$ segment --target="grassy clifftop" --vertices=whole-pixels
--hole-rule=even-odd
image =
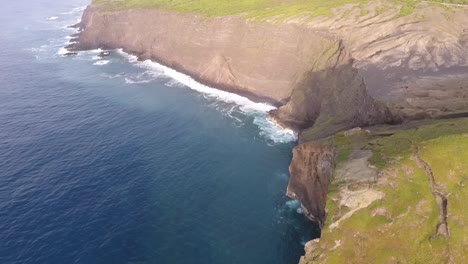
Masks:
[[[299,15],[307,15],[313,17],[323,15],[331,15],[333,9],[348,4],[354,4],[362,10],[362,14],[368,14],[364,6],[373,0],[240,0],[236,1],[228,0],[219,0],[215,1],[211,0],[94,0],[93,3],[106,3],[111,4],[116,8],[156,8],[176,11],[181,12],[196,13],[208,16],[222,16],[244,14],[248,17],[261,19],[271,17],[289,17]],[[382,10],[393,6],[400,9],[400,15],[407,15],[412,13],[416,5],[421,2],[463,4],[468,4],[468,0],[435,0],[431,1],[415,0],[390,0],[382,4]]]
[[[410,129],[371,131],[373,132],[360,131],[352,135],[338,134],[335,140],[340,150],[339,163],[327,202],[328,219],[319,242],[310,242],[308,253],[301,263],[462,263],[468,255],[468,235],[466,227],[468,219],[464,204],[468,197],[466,186],[468,174],[468,133],[468,119],[457,119],[445,121],[437,121]],[[368,172],[372,166],[363,162],[363,155],[355,155],[370,150],[375,154],[370,163],[380,168],[374,175]]]
[[[137,7],[152,8],[158,8],[178,11],[179,12],[188,12],[199,13],[208,16],[221,16],[241,14],[246,14],[252,17],[263,17],[281,15],[292,15],[302,13],[309,13],[313,15],[329,14],[332,8],[351,3],[365,3],[369,0],[279,0],[241,0],[237,1],[225,0],[219,0],[215,1],[211,0],[137,0],[95,0],[94,3],[111,3],[121,8],[133,8]]]

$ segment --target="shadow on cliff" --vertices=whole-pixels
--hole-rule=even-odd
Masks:
[[[367,92],[367,88],[364,80],[357,69],[353,67],[353,60],[345,58],[336,58],[334,62],[327,61],[325,65],[338,65],[333,67],[327,67],[317,71],[311,71],[305,74],[303,78],[295,88],[288,103],[269,113],[279,123],[300,132],[300,144],[294,149],[292,162],[290,166],[290,178],[287,190],[287,196],[300,201],[305,215],[311,220],[315,222],[322,228],[326,220],[325,206],[330,184],[332,180],[335,163],[335,150],[333,146],[312,141],[330,136],[340,131],[357,127],[363,127],[386,123],[393,124],[400,122],[399,115],[392,112],[388,106],[375,100]]]
[[[335,67],[331,67],[317,71],[309,71],[294,89],[289,102],[285,105],[271,112],[271,116],[280,124],[300,132],[300,141],[303,142],[314,140],[329,136],[339,131],[357,127],[362,127],[385,123],[390,124],[400,123],[400,119],[398,115],[392,112],[388,106],[375,100],[367,93],[367,89],[364,80],[357,69],[352,66],[352,60],[348,60],[347,62]]]

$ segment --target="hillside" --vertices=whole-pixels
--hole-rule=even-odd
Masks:
[[[307,255],[300,263],[463,263],[468,254],[468,235],[466,227],[468,216],[464,203],[468,198],[466,187],[468,172],[468,119],[456,119],[448,121],[436,121],[408,124],[406,129],[385,126],[376,127],[369,131],[357,130],[337,134],[332,140],[338,149],[338,163],[328,197],[327,208],[328,216],[320,241],[311,241],[306,246]]]

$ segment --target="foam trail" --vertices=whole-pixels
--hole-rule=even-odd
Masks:
[[[117,52],[122,56],[126,58],[127,58],[127,59],[130,63],[134,63],[138,61],[138,57],[134,55],[129,54],[125,52],[121,49],[117,49]]]
[[[298,140],[297,137],[293,130],[288,129],[280,128],[279,129],[278,125],[269,118],[267,114],[266,112],[264,116],[256,116],[253,122],[259,127],[260,131],[260,135],[267,137],[275,143],[286,143]]]
[[[111,61],[107,60],[101,60],[99,61],[98,61],[94,63],[93,64],[93,65],[102,66],[107,64]]]
[[[121,49],[117,51],[123,56],[127,58],[130,63],[134,63],[141,67],[155,72],[157,77],[162,74],[188,87],[205,95],[227,103],[232,103],[239,106],[239,110],[245,114],[254,116],[254,124],[260,128],[260,134],[275,143],[285,143],[297,140],[297,137],[293,131],[288,129],[283,129],[278,126],[268,118],[268,112],[277,108],[267,103],[256,103],[245,97],[232,93],[220,90],[201,84],[188,75],[179,72],[175,70],[150,60],[139,62],[137,57],[126,53]],[[229,116],[232,116],[232,111],[230,111]]]
[[[68,53],[69,51],[69,50],[63,47],[61,48],[60,48],[56,54],[59,55],[64,55]]]
[[[52,17],[48,17],[47,20],[52,21],[50,20],[55,20],[59,18],[58,16],[50,16]]]
[[[99,53],[103,52],[103,50],[99,48],[97,49],[91,50],[85,51],[85,52],[93,54]]]
[[[241,106],[243,110],[247,111],[267,112],[271,110],[275,109],[275,107],[271,105],[264,103],[256,103],[252,101],[245,97],[235,94],[209,87],[198,82],[189,76],[186,75],[168,67],[162,65],[149,60],[141,62],[142,66],[149,69],[154,69],[173,79],[174,79],[188,87],[192,89],[223,101],[229,103],[234,103]]]
[[[296,209],[300,208],[300,201],[296,200],[288,200],[290,201],[286,201],[285,205],[288,209],[293,210],[298,210]]]

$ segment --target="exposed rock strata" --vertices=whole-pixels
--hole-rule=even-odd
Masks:
[[[339,129],[359,125],[368,125],[385,122],[391,119],[388,111],[367,95],[365,83],[357,70],[352,66],[353,62],[349,53],[339,39],[323,30],[288,24],[275,25],[267,23],[255,23],[240,17],[205,18],[191,14],[180,14],[167,11],[135,9],[137,10],[106,11],[105,6],[92,5],[85,10],[82,22],[83,31],[76,49],[113,48],[122,48],[126,51],[137,54],[143,59],[151,59],[188,74],[203,83],[222,89],[238,93],[251,98],[285,106],[273,114],[279,123],[292,128],[298,131],[312,126],[317,122],[322,124],[322,131],[317,136],[329,134]],[[332,123],[329,118],[335,118]]]
[[[190,14],[181,14],[168,11],[136,9],[108,12],[105,6],[91,5],[85,11],[82,21],[83,30],[77,49],[112,48],[122,48],[128,52],[137,54],[143,59],[151,59],[188,74],[202,82],[218,88],[237,92],[247,96],[281,105],[288,101],[292,91],[302,79],[304,74],[309,71],[314,59],[335,40],[326,33],[294,25],[275,25],[263,23],[250,23],[241,17],[206,18]]]
[[[325,205],[329,185],[332,179],[334,166],[334,150],[332,146],[322,145],[315,143],[304,143],[293,149],[293,159],[290,168],[291,177],[287,189],[287,195],[292,198],[300,200],[305,214],[308,218],[317,223],[322,228],[326,218]]]
[[[437,117],[449,113],[468,112],[468,6],[455,6],[451,5],[437,6],[430,2],[419,2],[411,15],[399,17],[400,7],[394,2],[382,0],[374,0],[364,6],[348,5],[336,10],[334,15],[330,17],[322,17],[311,20],[300,21],[303,24],[315,29],[324,28],[341,38],[355,60],[355,65],[365,80],[370,95],[378,100],[392,103],[396,108],[400,109],[405,118],[417,119]],[[291,21],[291,23],[298,23],[299,21]]]
[[[321,62],[328,66],[315,65],[302,81],[293,91],[291,98],[286,105],[270,113],[284,125],[303,132],[301,136],[301,141],[308,141],[328,136],[338,131],[360,126],[369,126],[382,123],[391,123],[399,121],[384,104],[378,102],[368,95],[366,84],[356,68],[352,66],[353,60],[340,41],[327,52],[321,55],[326,58],[318,58],[326,60]]]

